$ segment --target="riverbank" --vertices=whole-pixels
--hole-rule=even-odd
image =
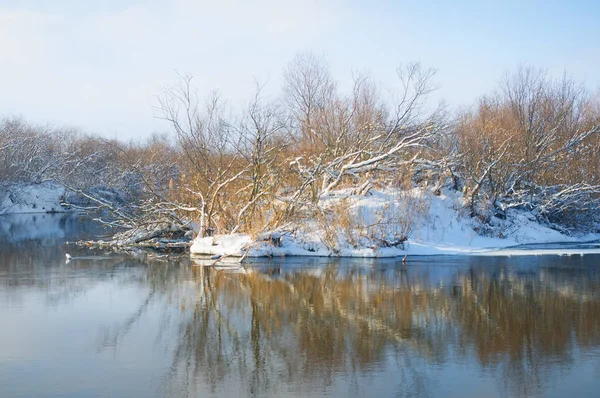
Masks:
[[[537,221],[533,214],[520,210],[512,210],[493,216],[486,224],[466,214],[462,193],[446,190],[437,196],[428,190],[414,189],[408,196],[399,197],[397,193],[389,190],[373,191],[367,196],[357,196],[341,191],[323,201],[323,207],[334,212],[326,220],[308,219],[282,229],[253,237],[246,234],[219,235],[195,239],[190,249],[191,253],[197,255],[221,255],[238,257],[293,256],[386,257],[395,257],[408,255],[517,255],[524,252],[514,247],[527,244],[538,244],[558,242],[587,242],[600,240],[600,233],[563,233]],[[548,254],[576,254],[600,251],[594,248],[586,250],[556,250]],[[400,241],[396,235],[400,230],[408,235],[406,240]],[[340,215],[334,211],[347,212]]]
[[[6,183],[0,185],[0,215],[15,214],[44,213],[56,213],[65,211],[62,204],[66,189],[59,184],[52,182],[46,182],[38,184]]]
[[[355,195],[350,189],[336,191],[319,202],[322,212],[296,220],[283,228],[253,235],[236,233],[194,239],[190,236],[168,239],[158,232],[132,230],[127,239],[119,235],[108,241],[85,242],[92,245],[120,247],[147,247],[160,250],[184,250],[188,245],[192,255],[249,257],[297,256],[330,257],[390,258],[408,255],[492,255],[503,256],[508,255],[537,254],[535,250],[522,251],[518,246],[559,242],[578,243],[600,241],[600,233],[561,232],[546,224],[540,223],[532,213],[515,209],[491,215],[485,222],[469,216],[465,208],[463,195],[459,192],[448,189],[436,193],[424,188],[416,188],[407,192],[390,189],[372,190],[366,195]],[[62,205],[66,189],[54,182],[33,185],[17,184],[3,185],[0,194],[0,215],[19,214],[54,213],[67,211]],[[540,250],[540,254],[583,254],[599,252],[597,247],[569,249],[561,248],[551,250],[547,248]]]

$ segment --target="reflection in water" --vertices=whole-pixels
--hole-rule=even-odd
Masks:
[[[88,261],[64,262],[65,241],[77,234],[63,227],[55,245],[41,246],[38,240],[0,239],[0,316],[7,328],[0,328],[0,396],[80,395],[117,396],[295,396],[318,395],[341,396],[563,396],[572,392],[579,396],[594,396],[600,384],[600,274],[596,266],[599,257],[433,258],[412,262],[407,268],[393,260],[291,259],[256,262],[240,273],[191,265],[189,260],[161,261],[112,255]],[[73,223],[73,228],[85,230],[85,224]],[[81,256],[94,254],[79,248]]]
[[[241,380],[244,388],[258,394],[294,391],[313,392],[336,385],[338,377],[348,382],[390,366],[390,361],[409,378],[400,384],[392,383],[384,391],[404,395],[429,393],[426,387],[434,383],[412,362],[443,365],[449,362],[462,362],[474,358],[483,371],[499,375],[510,395],[534,395],[544,392],[554,369],[559,371],[574,361],[575,351],[596,348],[600,342],[600,302],[597,295],[598,273],[592,278],[569,278],[574,269],[538,268],[513,272],[508,266],[490,269],[482,264],[454,269],[450,280],[433,283],[432,267],[405,268],[396,266],[381,268],[355,268],[333,264],[313,270],[301,269],[285,272],[285,263],[281,268],[265,267],[246,274],[229,274],[205,268],[193,269],[198,288],[190,319],[182,327],[172,369],[171,388],[202,389],[208,386],[214,393],[227,386],[228,380]]]
[[[18,287],[43,288],[47,289],[49,303],[58,302],[62,299],[75,297],[87,289],[81,285],[94,282],[71,277],[74,270],[80,269],[88,273],[96,264],[83,264],[79,263],[68,266],[64,264],[67,247],[62,244],[69,240],[88,239],[93,236],[99,236],[105,232],[101,225],[87,221],[82,216],[67,214],[41,214],[27,214],[5,215],[0,216],[0,293],[4,293],[9,297],[11,289],[2,292],[2,287]],[[73,253],[81,252],[80,248],[71,245],[68,250]]]
[[[38,246],[55,246],[67,240],[86,239],[99,236],[107,231],[99,224],[88,221],[83,215],[60,213],[40,213],[38,214],[28,214],[0,215],[0,245],[5,245],[9,244],[13,247],[28,243],[34,243]]]

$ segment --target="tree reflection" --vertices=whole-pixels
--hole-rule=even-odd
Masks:
[[[231,273],[203,267],[194,267],[179,259],[173,262],[117,257],[94,261],[64,263],[63,250],[51,247],[16,255],[8,253],[0,270],[4,275],[0,280],[6,298],[16,297],[26,289],[43,291],[50,307],[84,293],[101,281],[110,280],[119,285],[141,287],[140,303],[121,323],[99,330],[96,351],[118,350],[146,312],[155,311],[160,315],[157,340],[175,340],[175,348],[168,350],[172,364],[162,387],[168,396],[197,396],[207,392],[252,395],[303,395],[343,390],[347,394],[372,395],[368,388],[371,376],[384,372],[393,372],[384,395],[425,395],[437,388],[431,367],[469,363],[475,363],[476,371],[496,379],[511,397],[543,394],[559,373],[572,366],[583,352],[600,347],[600,274],[591,260],[571,259],[568,267],[555,260],[517,267],[508,260],[495,262],[473,259],[451,266],[421,264],[407,267],[393,263],[375,262],[358,266],[345,260],[295,264],[284,261],[252,266],[244,273]],[[171,325],[176,325],[176,336],[171,335]]]
[[[232,274],[201,267],[193,268],[193,275],[198,285],[197,296],[189,317],[181,327],[178,347],[174,356],[168,389],[177,388],[188,394],[207,385],[213,393],[230,387],[231,380],[240,380],[239,387],[256,394],[289,391],[311,391],[333,385],[339,375],[360,375],[388,366],[389,357],[393,357],[411,378],[398,387],[400,394],[406,388],[417,386],[422,392],[428,382],[412,362],[416,359],[423,359],[430,363],[446,363],[451,353],[467,358],[473,354],[483,368],[502,375],[506,387],[515,395],[538,394],[547,382],[547,367],[567,364],[572,362],[574,343],[582,348],[599,346],[600,340],[600,303],[595,295],[599,284],[587,282],[583,289],[570,292],[564,289],[572,282],[559,270],[527,275],[505,272],[490,273],[483,268],[458,269],[451,284],[434,284],[427,273],[412,274],[410,269],[395,267],[386,270],[340,267],[331,264],[320,269],[273,272],[273,267],[255,268],[244,274]]]

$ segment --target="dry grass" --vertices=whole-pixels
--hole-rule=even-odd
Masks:
[[[367,227],[359,208],[355,207],[355,202],[352,197],[346,197],[329,205],[326,209],[316,214],[315,219],[318,227],[321,232],[321,240],[329,250],[337,254],[343,245],[348,245],[357,248],[361,246],[361,241],[367,236]]]
[[[407,170],[400,174],[399,178],[393,182],[391,195],[391,199],[378,213],[376,222],[368,227],[368,234],[371,240],[382,242],[380,243],[385,246],[394,246],[403,245],[410,237],[419,221],[429,213],[429,202],[425,195],[413,189],[413,185],[410,176],[412,175],[411,170]]]
[[[346,245],[355,248],[368,246],[377,247],[389,247],[402,246],[407,239],[411,236],[419,222],[429,211],[429,202],[426,197],[413,190],[411,185],[397,185],[391,194],[390,201],[374,214],[370,213],[371,209],[358,206],[352,196],[344,198],[329,205],[326,210],[316,214],[315,218],[318,228],[321,233],[321,239],[328,249],[335,253],[339,252],[342,246]]]

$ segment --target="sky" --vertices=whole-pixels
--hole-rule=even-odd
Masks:
[[[166,85],[176,83],[179,73],[192,75],[200,94],[217,89],[232,106],[249,100],[257,81],[267,84],[267,93],[279,93],[283,69],[297,53],[309,51],[327,58],[334,76],[343,88],[349,84],[352,70],[369,72],[377,83],[392,90],[397,84],[396,67],[414,60],[437,70],[436,81],[440,87],[432,100],[443,100],[451,107],[469,106],[476,98],[493,90],[503,74],[523,64],[545,69],[552,75],[561,75],[565,70],[592,90],[600,88],[600,1],[472,0],[437,1],[279,0],[111,0],[95,1],[73,0],[0,0],[0,117],[19,116],[31,122],[76,127],[83,131],[124,139],[142,139],[153,133],[169,132],[169,126],[153,116],[156,97]]]

